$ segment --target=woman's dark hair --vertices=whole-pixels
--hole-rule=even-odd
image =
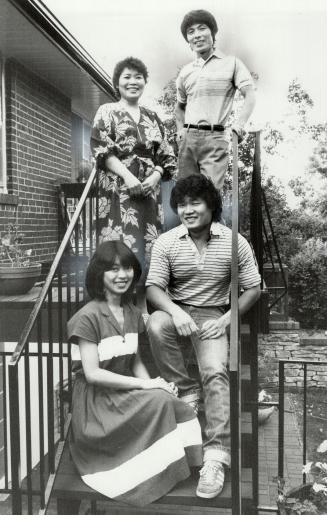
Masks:
[[[128,68],[136,71],[143,75],[145,82],[147,82],[148,76],[148,71],[144,63],[140,59],[132,57],[128,57],[123,60],[118,62],[114,68],[113,77],[113,84],[114,88],[118,91],[118,85],[120,76],[125,68]]]
[[[183,203],[186,197],[193,199],[201,199],[205,201],[208,207],[213,212],[212,221],[218,221],[221,219],[222,205],[222,201],[221,196],[211,180],[202,174],[194,174],[178,180],[171,193],[170,202],[170,206],[176,214],[178,205]]]
[[[132,283],[129,289],[123,296],[123,298],[129,297],[133,291],[134,287],[141,275],[142,270],[139,261],[131,250],[122,242],[118,240],[113,241],[106,241],[99,245],[96,251],[93,255],[88,266],[86,273],[85,285],[88,293],[91,298],[96,298],[101,300],[105,298],[103,280],[104,272],[113,268],[117,256],[122,266],[127,268],[132,267],[134,271],[134,275]]]

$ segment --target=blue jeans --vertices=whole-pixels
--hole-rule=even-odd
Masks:
[[[178,163],[178,179],[186,177],[192,174],[196,174],[201,173],[211,179],[217,189],[221,190],[223,186],[228,164],[228,142],[221,138],[221,133],[195,129],[189,129],[185,128],[182,138],[179,144]]]
[[[206,424],[204,430],[204,461],[211,459],[220,461],[228,466],[230,465],[230,406],[229,377],[227,368],[228,362],[228,340],[226,334],[214,339],[201,340],[196,334],[188,338],[178,336],[171,316],[163,311],[155,311],[150,317],[147,326],[151,347],[155,362],[162,376],[169,382],[174,381],[179,390],[179,395],[184,401],[198,399],[203,389]],[[212,307],[199,307],[180,305],[180,307],[190,315],[200,329],[206,320],[220,318],[223,313],[220,308]],[[197,361],[202,386],[194,379],[189,376],[185,364],[181,346],[186,345],[193,345]]]

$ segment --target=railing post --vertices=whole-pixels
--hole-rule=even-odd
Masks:
[[[18,370],[18,363],[9,363],[9,399],[10,421],[10,438],[11,460],[12,499],[12,515],[22,515],[22,497],[20,485],[20,464],[21,460],[20,449],[20,431],[19,408],[19,393]]]
[[[239,340],[239,321],[238,298],[238,227],[239,223],[238,210],[238,146],[237,135],[233,132],[233,182],[232,205],[232,254],[231,277],[231,313],[230,336],[230,398],[233,411],[230,422],[231,430],[231,471],[232,515],[240,515],[242,512],[241,487],[241,454],[240,450],[241,446],[240,423],[240,391],[239,368],[240,357]]]
[[[284,361],[280,360],[279,363],[279,420],[278,443],[278,476],[281,480],[284,476],[284,391],[285,371],[284,369],[285,365]]]
[[[304,373],[303,387],[304,391],[303,392],[303,432],[302,436],[303,446],[302,456],[303,466],[306,462],[307,456],[306,457],[307,451],[307,437],[306,439],[307,433],[307,363],[303,363],[303,375]],[[306,475],[307,474],[303,473],[303,484],[307,483],[306,482]]]
[[[251,198],[250,217],[250,222],[251,240],[258,264],[260,274],[263,280],[263,250],[262,227],[263,223],[262,216],[262,202],[261,179],[261,163],[260,140],[260,133],[259,131],[255,133],[254,162],[252,180]]]

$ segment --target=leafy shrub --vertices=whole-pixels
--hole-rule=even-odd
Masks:
[[[302,327],[311,328],[327,328],[327,243],[319,239],[312,238],[305,243],[303,247],[290,261],[289,289],[290,297],[290,308],[292,316],[299,321]]]

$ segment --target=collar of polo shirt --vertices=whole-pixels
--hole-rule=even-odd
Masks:
[[[213,236],[220,236],[223,234],[222,233],[219,222],[212,222],[210,228],[210,235]],[[188,230],[185,225],[181,224],[179,228],[179,238],[181,238],[185,237],[189,235]]]
[[[225,54],[221,51],[218,49],[216,49],[208,58],[208,59],[204,61],[201,57],[195,59],[194,64],[195,66],[201,65],[201,66],[209,61],[212,57],[217,57],[215,58],[221,59],[225,57]]]

